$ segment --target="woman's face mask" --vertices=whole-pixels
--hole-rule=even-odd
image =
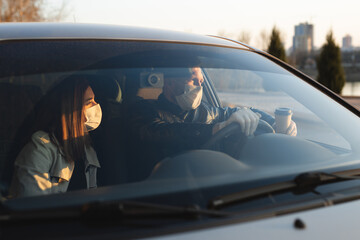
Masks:
[[[203,91],[202,86],[186,85],[185,86],[184,93],[180,95],[175,97],[176,100],[181,109],[188,111],[194,109],[195,109],[200,105],[202,98]]]
[[[99,104],[97,104],[89,108],[85,109],[85,116],[86,120],[85,125],[88,131],[94,130],[95,129],[100,125],[102,117],[102,112],[101,108]]]

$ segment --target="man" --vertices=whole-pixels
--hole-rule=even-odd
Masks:
[[[199,119],[192,119],[192,122],[200,122],[208,124],[213,123],[218,123],[213,126],[213,134],[219,130],[233,122],[238,122],[244,135],[249,136],[253,134],[259,122],[260,114],[257,114],[247,108],[225,109],[221,109],[210,108],[205,110],[207,111],[195,110],[200,106],[202,98],[202,84],[204,81],[200,67],[196,67],[189,69],[190,73],[188,77],[168,77],[164,83],[163,94],[165,98],[163,101],[168,101],[180,107],[184,111],[197,111],[203,113],[204,116],[218,111],[222,113],[216,117],[207,116],[205,123]]]
[[[247,108],[221,108],[212,106],[202,101],[203,88],[202,86],[204,79],[200,67],[172,69],[165,72],[163,91],[160,95],[157,100],[142,100],[133,107],[130,116],[131,136],[133,136],[134,146],[143,148],[137,151],[144,155],[148,160],[142,159],[151,168],[159,161],[166,157],[180,152],[185,150],[198,149],[217,132],[231,123],[235,122],[239,124],[242,132],[245,136],[252,136],[256,129],[260,118],[264,119],[272,125],[274,121],[272,116],[258,110]],[[290,135],[296,135],[296,124],[292,122],[287,133]],[[146,168],[142,164],[141,168]]]

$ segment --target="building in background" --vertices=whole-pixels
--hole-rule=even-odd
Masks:
[[[306,53],[310,54],[309,53],[313,52],[314,48],[314,28],[313,24],[308,24],[307,22],[305,23],[299,23],[301,24],[295,26],[295,34],[293,38],[293,53],[300,53],[298,52]]]
[[[348,33],[346,36],[342,38],[342,50],[345,51],[352,51],[353,49],[352,42],[352,38]]]

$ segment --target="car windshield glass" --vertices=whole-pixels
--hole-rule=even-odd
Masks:
[[[140,198],[170,204],[192,204],[194,199],[204,204],[221,190],[230,193],[236,191],[235,185],[253,181],[299,174],[304,172],[334,169],[354,164],[359,158],[360,137],[353,132],[360,127],[360,118],[324,93],[311,85],[309,81],[298,77],[262,55],[248,50],[205,45],[138,41],[34,40],[30,41],[3,41],[0,45],[0,105],[2,113],[0,129],[0,139],[1,193],[6,204],[15,208],[40,208],[44,206],[60,206],[99,200],[132,200]]]

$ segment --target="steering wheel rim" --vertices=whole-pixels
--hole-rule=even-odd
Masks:
[[[241,131],[241,126],[237,123],[234,122],[225,127],[220,130],[215,134],[204,144],[203,143],[202,149],[207,149],[214,150],[215,146],[219,144],[219,142],[226,138],[227,137],[234,134],[240,134],[240,138],[243,138],[242,145],[237,147],[241,148],[243,144],[244,145],[248,137],[245,136]],[[255,136],[267,133],[275,133],[275,132],[271,125],[265,121],[260,119],[257,128],[254,133],[254,137]]]

